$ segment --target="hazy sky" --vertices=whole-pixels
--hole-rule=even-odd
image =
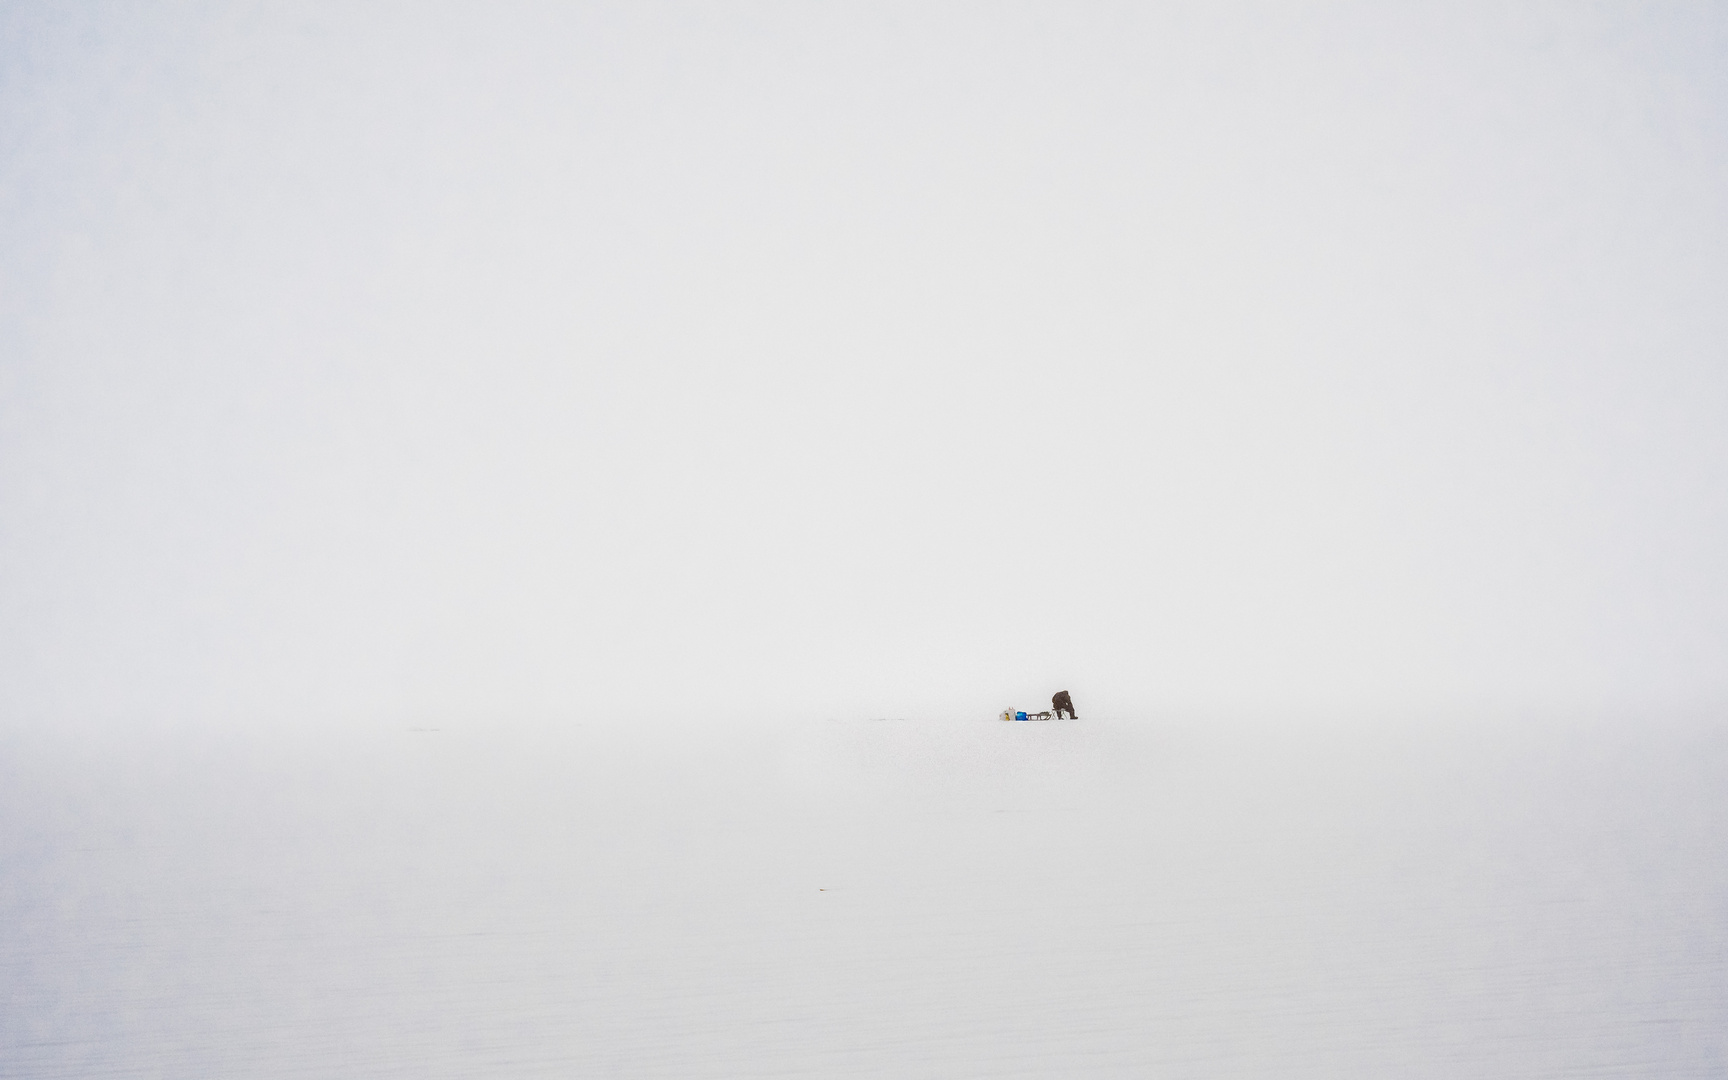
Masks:
[[[1728,701],[1728,14],[1723,5],[415,4],[7,4],[0,12],[0,710],[14,718],[215,721],[690,715],[918,716],[1033,704],[1066,686],[1085,713],[1710,706]]]

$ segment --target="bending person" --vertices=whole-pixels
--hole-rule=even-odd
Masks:
[[[1064,690],[1056,693],[1052,699],[1052,705],[1058,719],[1062,718],[1065,712],[1069,719],[1077,719],[1077,715],[1074,711],[1074,707],[1068,691]]]

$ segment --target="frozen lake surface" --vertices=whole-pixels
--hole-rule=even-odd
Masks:
[[[330,733],[0,734],[0,1074],[9,1077],[281,1076],[930,1077],[1718,1077],[1728,1073],[1728,723],[1664,723],[1294,734],[1087,717],[1078,722],[836,721],[748,729],[466,728]]]

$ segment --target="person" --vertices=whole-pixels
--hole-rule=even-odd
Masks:
[[[1052,703],[1057,719],[1061,719],[1066,712],[1068,719],[1077,719],[1077,715],[1074,711],[1074,707],[1068,691],[1064,690],[1058,692],[1053,696]]]

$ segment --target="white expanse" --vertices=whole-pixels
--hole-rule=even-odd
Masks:
[[[1302,735],[1211,724],[1086,716],[1073,723],[1004,723],[986,718],[852,720],[623,735],[603,722],[501,732],[381,730],[334,739],[294,734],[7,738],[0,781],[0,971],[0,1075],[11,1077],[744,1076],[1721,1077],[1728,1059],[1728,740],[1720,723],[1455,723],[1396,734],[1335,729]]]
[[[1728,1016],[1728,6],[1718,2],[849,2],[10,0],[0,4],[0,1077],[822,1076],[1722,1077]],[[1000,724],[1003,705],[1041,707],[1059,687],[1076,695],[1077,723]]]

